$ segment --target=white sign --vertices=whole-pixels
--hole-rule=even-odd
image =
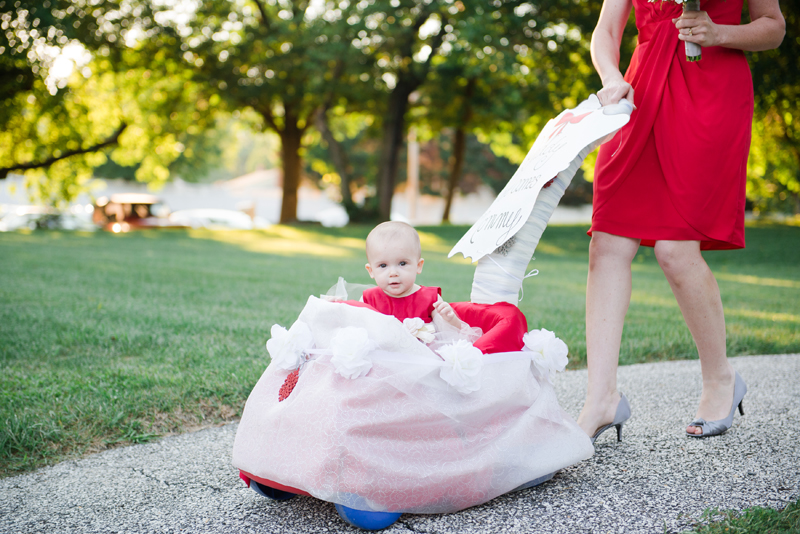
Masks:
[[[602,107],[594,94],[577,107],[563,112],[547,123],[514,175],[489,208],[451,250],[448,257],[461,253],[466,257],[471,257],[473,262],[492,252],[517,233],[527,221],[539,193],[545,185],[570,166],[570,164],[584,149],[615,132],[628,122],[632,108],[624,99],[618,105]]]

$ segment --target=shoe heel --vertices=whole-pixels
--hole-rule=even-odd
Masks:
[[[622,436],[622,430],[623,424],[618,424],[616,425],[615,425],[617,433],[617,436],[618,442],[621,442]]]
[[[738,406],[738,411],[739,409],[740,415],[744,416],[743,403],[744,402],[740,402]]]

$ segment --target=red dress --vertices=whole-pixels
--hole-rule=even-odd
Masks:
[[[432,321],[433,306],[441,292],[440,287],[429,287],[421,286],[419,290],[405,297],[398,298],[389,296],[378,287],[365,290],[362,295],[363,302],[382,314],[395,316],[400,321],[410,318],[418,317],[428,324]]]
[[[521,350],[524,344],[522,339],[527,330],[527,324],[524,314],[515,306],[504,302],[493,304],[477,304],[469,302],[455,302],[450,305],[462,321],[473,327],[481,328],[483,334],[473,345],[486,354]],[[420,317],[427,323],[432,321],[433,306],[441,292],[440,287],[429,287],[421,286],[420,290],[406,297],[396,298],[388,296],[378,287],[365,290],[362,295],[363,303],[347,301],[348,304],[367,305],[382,314],[392,315],[401,321],[407,318]]]
[[[651,246],[658,240],[700,240],[702,250],[744,248],[744,213],[747,157],[749,152],[753,105],[753,89],[749,67],[742,51],[718,47],[702,47],[702,60],[694,63],[686,62],[684,46],[671,19],[681,16],[681,6],[669,1],[633,0],[639,41],[624,79],[634,87],[636,108],[628,124],[600,149],[595,170],[592,230],[639,239],[642,245]],[[716,24],[736,25],[740,23],[743,0],[705,0],[700,5]]]

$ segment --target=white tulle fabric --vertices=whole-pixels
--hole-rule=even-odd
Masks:
[[[471,352],[457,351],[443,359],[412,335],[400,321],[368,309],[311,298],[297,320],[309,326],[314,342],[310,361],[303,362],[297,384],[287,399],[278,403],[278,392],[289,372],[273,364],[268,367],[248,398],[234,444],[233,465],[249,474],[306,491],[317,498],[361,510],[424,513],[447,513],[480,504],[529,482],[592,456],[593,448],[587,437],[559,405],[552,386],[532,362],[532,351],[480,356],[479,362]],[[365,357],[372,363],[366,375],[348,379],[335,369],[332,345],[339,331],[355,325],[367,332],[372,345]],[[442,374],[461,374],[464,387],[456,388],[443,378]]]

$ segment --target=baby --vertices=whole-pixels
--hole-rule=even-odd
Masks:
[[[426,323],[430,323],[438,315],[446,322],[459,329],[463,324],[450,305],[441,298],[441,289],[437,287],[426,287],[416,284],[416,275],[422,272],[424,260],[421,256],[420,239],[415,229],[406,223],[398,222],[385,222],[374,228],[366,238],[366,253],[368,261],[365,267],[378,286],[364,291],[362,301],[381,313],[394,316],[401,321],[410,318],[419,317]]]

